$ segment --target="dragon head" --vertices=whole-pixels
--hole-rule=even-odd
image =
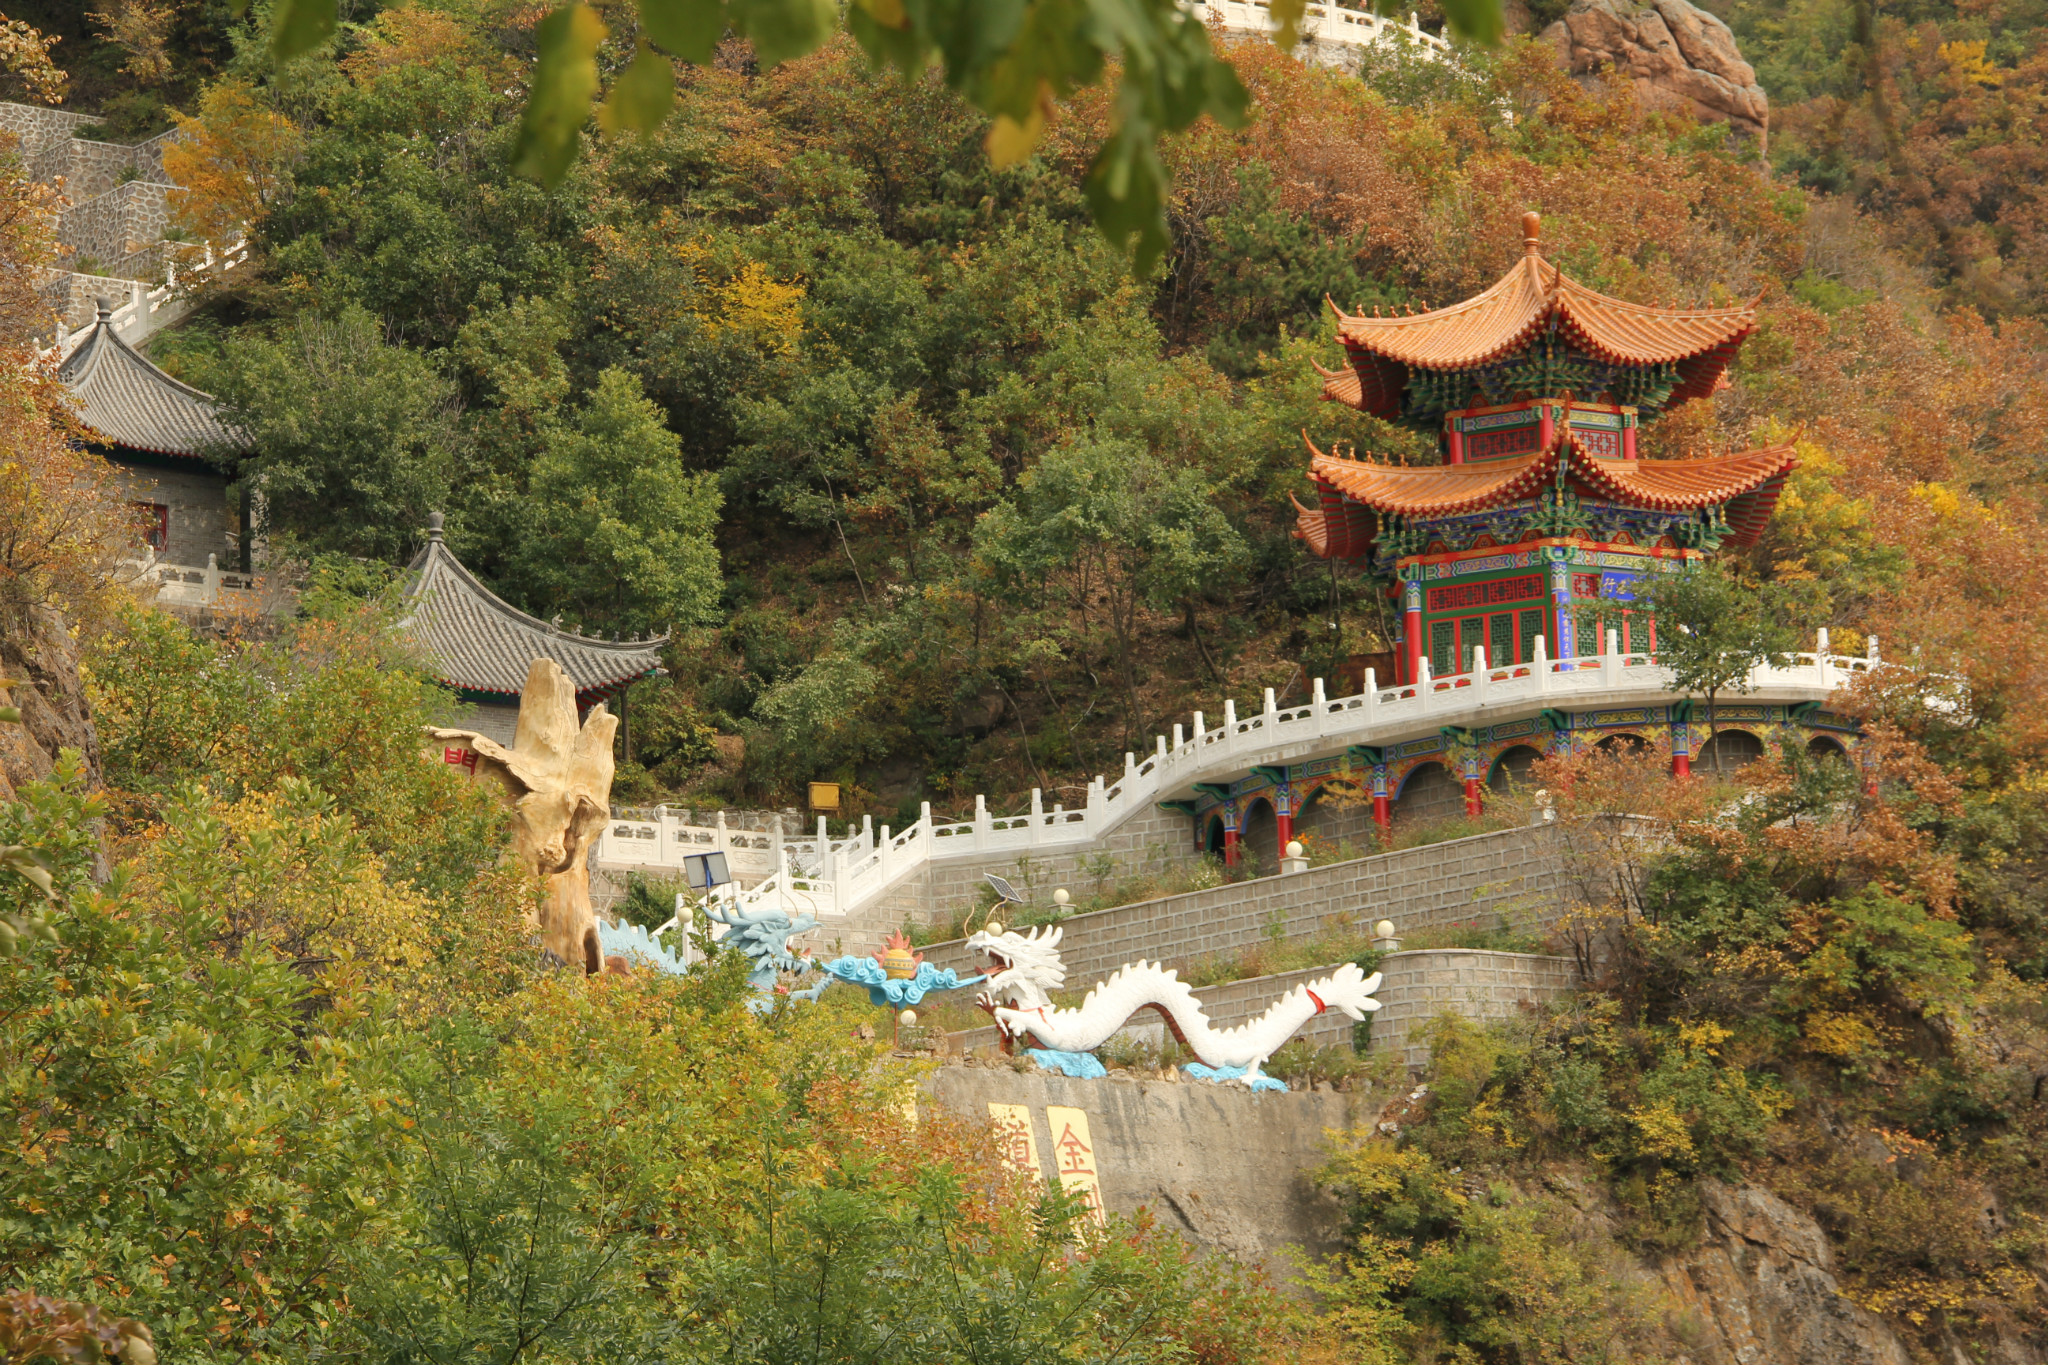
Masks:
[[[788,947],[788,940],[818,927],[819,920],[807,913],[793,916],[778,910],[748,912],[737,908],[729,912],[713,907],[706,910],[709,920],[729,926],[722,942],[749,958],[755,964],[749,978],[758,986],[772,986],[778,972],[806,970],[810,959],[793,954]]]
[[[968,938],[968,948],[987,957],[989,964],[987,988],[978,996],[977,1003],[991,1011],[998,1006],[1030,1010],[1050,1004],[1050,992],[1064,985],[1066,971],[1058,949],[1064,929],[1055,926],[1034,928],[1028,935],[1010,931],[979,931]]]

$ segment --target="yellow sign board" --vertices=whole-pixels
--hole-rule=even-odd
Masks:
[[[812,782],[809,786],[809,802],[811,810],[820,811],[838,811],[841,806],[841,784],[834,783]]]
[[[1055,1169],[1062,1187],[1070,1193],[1079,1196],[1087,1206],[1089,1218],[1099,1226],[1104,1222],[1103,1198],[1087,1115],[1081,1109],[1062,1106],[1047,1106],[1046,1114],[1053,1141]]]
[[[988,1107],[998,1138],[1001,1155],[1006,1164],[1028,1175],[1033,1181],[1043,1184],[1043,1176],[1029,1106],[989,1102]]]

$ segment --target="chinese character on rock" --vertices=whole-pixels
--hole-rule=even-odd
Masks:
[[[474,751],[464,747],[445,747],[444,752],[444,764],[460,766],[474,774],[479,757]]]
[[[997,1133],[999,1151],[1005,1163],[1042,1183],[1043,1178],[1028,1106],[990,1102],[989,1107],[992,1121]]]
[[[1071,1174],[1096,1175],[1092,1150],[1083,1138],[1075,1133],[1073,1127],[1068,1125],[1054,1145],[1059,1155],[1059,1170],[1062,1175]]]
[[[1104,1202],[1087,1115],[1077,1107],[1047,1106],[1048,1129],[1054,1133],[1055,1163],[1061,1185],[1069,1193],[1078,1197],[1087,1210],[1089,1220],[1099,1226],[1104,1222]]]

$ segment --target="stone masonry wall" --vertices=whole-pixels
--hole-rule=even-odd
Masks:
[[[1288,875],[1242,882],[1066,918],[1061,948],[1071,988],[1085,989],[1124,963],[1141,959],[1182,967],[1201,958],[1235,954],[1266,942],[1309,938],[1335,922],[1364,926],[1384,917],[1394,920],[1401,934],[1475,918],[1497,924],[1510,915],[1519,923],[1547,928],[1559,915],[1564,876],[1560,846],[1549,828],[1518,828],[1368,857]],[[951,940],[923,950],[936,967],[979,970],[962,940]]]
[[[93,125],[98,120],[93,116],[50,108],[10,102],[0,102],[0,133],[10,134],[19,140],[24,159],[54,143],[72,138],[79,129]]]
[[[892,887],[884,896],[845,923],[846,942],[868,948],[905,923],[928,924],[978,905],[988,871],[1007,878],[1041,905],[1047,903],[1055,886],[1086,894],[1131,877],[1155,874],[1199,859],[1189,822],[1185,816],[1154,810],[1127,820],[1094,845],[1051,854],[996,853],[981,857],[930,862]]]
[[[52,277],[41,289],[43,296],[65,325],[74,329],[91,325],[96,315],[98,300],[105,299],[111,308],[118,309],[128,302],[135,287],[133,280],[107,275],[90,275],[73,272],[52,272]]]
[[[131,502],[161,504],[169,509],[168,545],[158,559],[165,564],[205,567],[209,553],[218,557],[220,567],[235,565],[234,548],[238,528],[226,504],[226,477],[195,459],[188,468],[174,468],[113,459],[108,462],[115,479]]]
[[[1086,1114],[1104,1204],[1113,1213],[1130,1215],[1149,1208],[1162,1225],[1200,1246],[1252,1262],[1264,1262],[1283,1279],[1291,1270],[1281,1251],[1291,1243],[1319,1256],[1343,1247],[1341,1210],[1332,1198],[1315,1190],[1311,1174],[1327,1160],[1323,1134],[1369,1120],[1385,1099],[1370,1093],[1252,1094],[1241,1087],[1113,1076],[1097,1080],[1076,1080],[1046,1073],[959,1067],[941,1067],[923,1080],[923,1088],[937,1103],[967,1118],[987,1123],[991,1102],[1026,1107],[1043,1180],[1055,1178],[1055,1132],[1047,1106],[1075,1107]]]
[[[1476,1021],[1507,1019],[1519,1013],[1523,1005],[1556,999],[1579,986],[1576,964],[1572,958],[1466,949],[1433,949],[1393,952],[1384,956],[1379,967],[1386,977],[1376,995],[1383,1007],[1372,1016],[1371,1051],[1397,1053],[1411,1070],[1427,1066],[1429,1048],[1413,1038],[1421,1025],[1447,1010]]]
[[[174,187],[134,179],[62,212],[57,236],[62,250],[73,257],[90,257],[104,264],[118,261],[161,240],[169,226],[168,194]]]

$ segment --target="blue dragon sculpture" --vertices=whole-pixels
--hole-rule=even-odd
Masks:
[[[720,940],[721,946],[738,951],[753,963],[747,979],[757,994],[748,1007],[758,1013],[771,1009],[779,992],[794,1000],[814,1001],[833,980],[829,975],[815,986],[802,990],[779,991],[779,977],[784,971],[801,975],[817,967],[811,956],[791,953],[787,940],[819,926],[817,917],[807,914],[790,915],[780,910],[765,910],[750,913],[742,910],[723,911],[711,906],[705,912],[710,921],[727,926],[728,931]]]

